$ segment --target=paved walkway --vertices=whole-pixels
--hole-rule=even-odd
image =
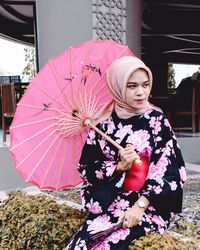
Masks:
[[[188,178],[200,178],[200,164],[186,163],[187,177]]]

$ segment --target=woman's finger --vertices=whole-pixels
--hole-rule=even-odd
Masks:
[[[125,216],[124,212],[122,212],[118,219],[118,222],[116,223],[119,223],[123,221],[124,220],[124,216]]]

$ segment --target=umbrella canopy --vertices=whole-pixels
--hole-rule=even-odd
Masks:
[[[57,190],[77,185],[82,182],[78,172],[77,167],[88,132],[88,128],[83,123],[83,119],[88,118],[92,120],[94,116],[101,108],[112,100],[112,98],[107,87],[106,76],[106,72],[111,63],[116,59],[128,55],[134,55],[127,46],[121,45],[111,40],[105,40],[101,41],[91,40],[82,44],[71,47],[65,51],[51,59],[47,63],[30,83],[25,93],[17,106],[15,116],[10,127],[11,147],[11,151],[16,169],[26,181],[35,185],[42,189],[50,189]]]

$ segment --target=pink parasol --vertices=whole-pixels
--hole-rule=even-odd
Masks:
[[[116,59],[124,56],[133,54],[127,47],[110,40],[97,41],[91,40],[82,44],[72,47],[48,61],[48,62],[30,83],[24,95],[18,104],[14,119],[10,127],[11,143],[11,151],[16,169],[26,181],[35,185],[42,189],[52,189],[57,190],[77,185],[82,182],[77,171],[77,167],[88,132],[88,126],[96,128],[92,123],[96,113],[112,100],[106,82],[106,71],[110,64]]]

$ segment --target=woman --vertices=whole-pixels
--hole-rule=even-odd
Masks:
[[[186,179],[184,163],[176,138],[164,114],[157,108],[149,104],[148,100],[152,85],[152,75],[150,70],[140,59],[130,56],[126,56],[114,61],[107,72],[107,79],[109,88],[113,96],[114,101],[112,111],[112,113],[105,119],[96,126],[125,148],[119,151],[116,148],[91,129],[83,150],[79,165],[79,171],[84,181],[84,183],[81,193],[84,206],[90,212],[86,221],[67,249],[100,249],[105,250],[110,249],[123,250],[128,249],[129,244],[135,240],[151,231],[162,233],[168,228],[172,213],[181,212],[182,202],[182,192],[183,184]],[[138,155],[141,157],[147,157],[149,161],[149,168],[148,175],[140,191],[125,191],[123,187],[123,182],[127,172],[131,167],[133,162],[138,159]],[[124,226],[114,230],[110,235],[106,235],[98,241],[90,243],[91,235],[110,228],[118,222],[122,222]]]

